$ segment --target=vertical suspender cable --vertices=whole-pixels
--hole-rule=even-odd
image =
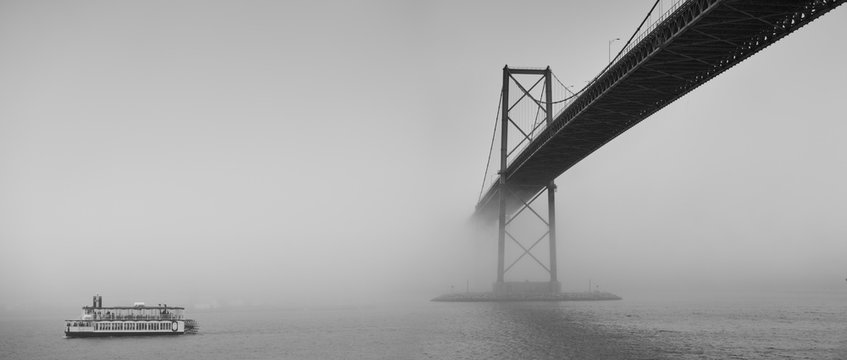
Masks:
[[[500,94],[498,104],[494,125],[494,130],[492,134],[492,137],[490,146],[484,175],[478,200],[481,200],[483,192],[485,187],[487,176],[491,161],[491,156],[493,151],[493,147],[496,136],[497,129],[499,121],[500,111],[502,104],[502,89]]]

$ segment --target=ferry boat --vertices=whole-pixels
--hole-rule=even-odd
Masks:
[[[176,307],[159,304],[158,306],[147,306],[142,302],[136,302],[132,306],[102,307],[102,296],[95,295],[91,306],[83,306],[80,319],[74,320],[66,320],[65,333],[66,337],[94,337],[117,336],[166,335],[178,335],[188,333],[195,333],[198,329],[195,321],[185,318],[183,307]]]

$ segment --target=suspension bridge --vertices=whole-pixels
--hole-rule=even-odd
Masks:
[[[839,6],[847,0],[679,0],[658,12],[656,2],[620,51],[598,75],[581,90],[573,92],[559,81],[549,68],[504,68],[502,89],[491,149],[499,137],[500,149],[498,158],[489,153],[489,160],[475,213],[477,219],[498,224],[498,269],[494,292],[504,294],[518,292],[543,293],[560,293],[560,286],[557,278],[555,200],[555,179],[604,145],[656,112],[727,70]],[[549,274],[549,281],[533,283],[505,282],[505,274],[520,261],[529,259],[535,262]],[[539,237],[533,237],[529,245],[512,234],[509,227],[519,216],[536,217],[547,230]],[[508,266],[505,260],[505,245],[508,238],[522,251]],[[549,259],[541,260],[532,253],[546,238]],[[547,215],[533,207],[543,193],[547,194]]]

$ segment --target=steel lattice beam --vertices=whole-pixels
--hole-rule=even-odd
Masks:
[[[490,187],[477,205],[476,216],[490,220],[498,207],[496,199],[502,198],[500,188],[507,182],[512,186],[525,185],[515,192],[518,199],[527,200],[541,192],[548,183],[607,143],[659,110],[725,71],[844,3],[846,0],[687,0],[593,82],[519,153],[500,171],[501,180]],[[500,201],[510,214],[520,207],[521,201]],[[512,73],[538,73],[542,70],[516,70]]]

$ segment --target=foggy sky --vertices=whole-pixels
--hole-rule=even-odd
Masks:
[[[192,305],[213,303],[258,304],[358,303],[390,298],[427,298],[470,283],[475,290],[488,290],[495,274],[496,237],[485,240],[466,227],[479,193],[504,66],[549,66],[565,84],[580,87],[606,65],[609,38],[628,37],[653,2],[641,0],[597,2],[551,1],[521,2],[238,2],[158,1],[0,2],[0,305],[9,308],[25,303],[79,305],[98,292],[111,304],[142,301]],[[588,279],[624,296],[644,291],[845,290],[847,183],[844,102],[846,11],[841,7],[705,84],[605,146],[557,179],[560,275],[565,290],[582,290]],[[530,268],[515,273],[513,280],[543,276]]]

